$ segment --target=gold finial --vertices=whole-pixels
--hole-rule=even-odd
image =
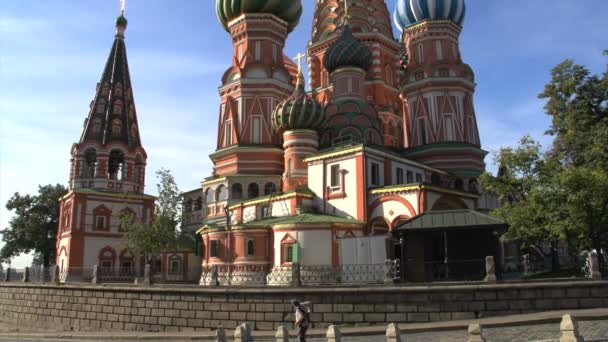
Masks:
[[[296,84],[296,89],[299,90],[303,91],[304,87],[304,79],[302,71],[301,60],[306,57],[306,54],[300,53],[293,59],[297,60],[298,66],[298,74]]]
[[[294,59],[297,60],[298,66],[298,71],[300,72],[302,68],[301,65],[301,60],[306,57],[306,55],[301,53],[300,53],[296,55]]]
[[[349,6],[349,0],[344,0],[344,23],[345,25],[350,23]]]

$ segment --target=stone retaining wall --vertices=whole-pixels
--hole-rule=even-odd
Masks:
[[[331,323],[351,325],[376,324],[394,322],[421,322],[451,320],[566,309],[576,309],[608,307],[608,281],[580,281],[575,282],[526,283],[485,285],[455,285],[399,287],[333,288],[215,288],[166,288],[158,287],[67,285],[58,286],[29,284],[0,284],[0,319],[33,323],[56,328],[83,330],[184,331],[213,329],[220,325],[232,329],[242,322],[250,322],[255,329],[274,330],[280,325],[291,326],[293,318],[289,301],[293,298],[312,302],[312,319],[315,327],[327,326]]]

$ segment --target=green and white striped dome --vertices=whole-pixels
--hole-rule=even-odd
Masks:
[[[288,24],[288,31],[291,32],[298,25],[302,12],[301,0],[216,0],[216,10],[218,18],[226,30],[228,30],[228,22],[238,17],[243,14],[263,13],[272,14],[287,22]]]
[[[293,94],[278,104],[274,110],[272,116],[272,123],[274,130],[278,133],[284,133],[285,131],[302,129],[317,130],[321,128],[325,122],[325,112],[323,106],[305,92],[304,82],[304,78],[300,70],[298,77],[296,88]]]

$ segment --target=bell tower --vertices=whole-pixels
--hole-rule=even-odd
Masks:
[[[116,32],[111,50],[86,118],[80,140],[72,146],[69,182],[69,192],[60,201],[60,220],[57,239],[57,265],[64,270],[70,268],[82,273],[96,264],[102,267],[135,267],[135,259],[127,250],[123,231],[120,226],[120,217],[124,214],[130,214],[134,220],[149,221],[153,214],[155,197],[144,194],[145,171],[147,155],[142,145],[129,70],[125,40],[125,34],[128,23],[123,13],[116,19]]]

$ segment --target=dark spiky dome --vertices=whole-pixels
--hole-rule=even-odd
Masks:
[[[303,129],[317,130],[321,128],[325,121],[325,114],[323,106],[305,92],[304,82],[304,78],[301,71],[299,70],[296,88],[293,94],[278,104],[272,115],[272,124],[275,131],[279,133],[284,133],[285,131]]]
[[[117,16],[116,22],[116,26],[119,27],[125,27],[128,25],[128,21],[124,15],[124,13],[122,13],[118,18]]]
[[[357,67],[367,71],[371,65],[372,61],[372,54],[370,49],[353,35],[351,26],[348,24],[343,27],[343,32],[336,42],[327,52],[324,61],[324,66],[330,73],[341,67]]]
[[[293,31],[299,22],[302,12],[301,0],[216,0],[216,10],[218,18],[226,30],[228,30],[228,22],[238,17],[243,14],[263,13],[272,14],[287,22],[289,32]]]

